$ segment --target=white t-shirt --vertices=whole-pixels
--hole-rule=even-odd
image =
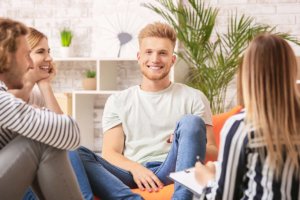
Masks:
[[[208,100],[202,92],[182,84],[176,83],[172,83],[169,87],[161,91],[155,92],[146,92],[140,89],[140,86],[134,86],[126,90],[117,93],[110,96],[107,101],[104,110],[102,122],[104,134],[108,130],[122,123],[122,125],[125,136],[125,141],[124,156],[139,163],[143,163],[153,161],[164,161],[170,149],[171,145],[167,140],[172,132],[173,133],[180,118],[187,114],[192,114],[202,117],[206,124],[212,125],[212,116]]]

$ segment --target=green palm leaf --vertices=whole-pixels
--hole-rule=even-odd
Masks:
[[[187,0],[184,4],[179,0],[174,2],[174,0],[156,0],[160,6],[149,3],[143,5],[163,17],[176,31],[178,40],[184,45],[184,51],[177,53],[179,57],[183,59],[190,67],[190,72],[186,82],[191,86],[202,91],[207,97],[210,102],[213,113],[219,113],[224,111],[225,96],[227,88],[230,82],[235,76],[237,68],[241,61],[242,56],[250,41],[259,33],[268,32],[278,35],[300,46],[300,41],[296,38],[286,33],[275,32],[275,27],[271,27],[267,25],[255,23],[253,18],[245,15],[240,16],[236,13],[229,16],[228,28],[226,33],[218,33],[216,29],[216,19],[218,15],[219,9],[211,6],[204,0]]]

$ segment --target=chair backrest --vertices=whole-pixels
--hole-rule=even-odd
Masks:
[[[242,109],[242,106],[236,106],[227,112],[215,115],[214,114],[212,118],[213,124],[213,129],[217,145],[218,149],[219,149],[220,138],[220,134],[221,130],[227,119],[235,114],[239,113]]]

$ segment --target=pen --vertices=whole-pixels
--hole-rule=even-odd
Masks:
[[[204,163],[202,162],[199,155],[197,155],[196,158],[196,162],[200,162],[202,164]]]

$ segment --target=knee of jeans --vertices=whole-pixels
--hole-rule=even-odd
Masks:
[[[82,161],[93,159],[94,159],[94,153],[90,150],[85,147],[82,146],[80,147],[76,150],[79,156]]]
[[[185,115],[184,118],[183,116],[179,122],[179,125],[185,129],[191,130],[188,132],[193,132],[197,134],[201,133],[206,134],[206,127],[205,123],[201,117],[194,115]]]
[[[77,150],[78,154],[91,153],[92,151],[87,148],[83,146],[80,146],[79,148],[75,150],[76,152]]]
[[[205,123],[201,117],[199,116],[188,114],[190,115],[186,115],[181,118],[180,121],[181,125],[183,123],[190,127],[201,127],[201,128],[205,127]]]

